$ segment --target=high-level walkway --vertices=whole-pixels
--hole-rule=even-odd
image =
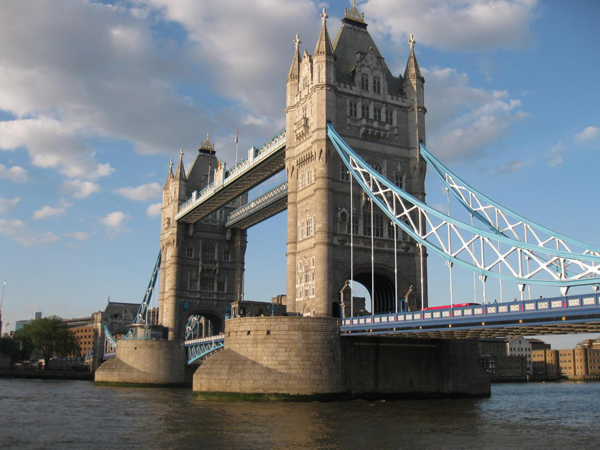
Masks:
[[[253,147],[248,151],[248,157],[229,170],[220,170],[212,183],[200,191],[194,191],[191,198],[185,203],[180,206],[179,211],[175,218],[178,222],[195,223],[284,169],[286,136],[284,128],[275,136],[257,149]]]

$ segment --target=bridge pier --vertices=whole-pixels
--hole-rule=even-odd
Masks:
[[[194,374],[193,391],[204,398],[348,398],[358,395],[383,398],[429,396],[490,396],[490,378],[478,362],[477,343],[466,340],[460,341],[355,337],[340,337],[339,332],[339,320],[330,318],[286,317],[260,317],[227,320],[225,330],[225,350],[207,359]]]
[[[99,367],[95,373],[95,382],[99,384],[168,386],[186,385],[186,361],[183,341],[151,340],[121,339],[118,344],[115,357],[107,361]]]

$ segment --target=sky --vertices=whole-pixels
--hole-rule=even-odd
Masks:
[[[187,168],[208,132],[220,158],[231,167],[235,158],[234,139],[238,125],[240,154],[270,138],[284,125],[285,80],[292,57],[295,33],[300,33],[301,48],[312,54],[321,24],[320,8],[327,7],[329,32],[333,40],[349,1],[316,2],[311,0],[210,1],[168,0],[94,1],[76,0],[3,0],[0,12],[0,165],[0,280],[7,280],[2,314],[5,323],[29,318],[35,310],[68,318],[84,316],[105,308],[107,301],[141,302],[159,247],[161,193],[170,160],[183,148]],[[414,32],[417,56],[425,81],[427,147],[450,168],[492,198],[535,221],[570,236],[600,247],[600,210],[594,194],[600,150],[600,54],[597,49],[600,38],[600,3],[594,0],[554,1],[546,0],[359,0],[371,33],[393,74],[403,74],[409,49],[408,36]],[[281,214],[249,230],[249,243],[246,256],[246,299],[266,301],[285,290],[286,214]],[[429,296],[431,305],[448,304],[448,271],[444,262],[429,256]],[[472,274],[455,274],[455,298],[473,299]],[[427,180],[428,204],[442,206],[446,196],[431,173]],[[552,289],[534,288],[533,297],[560,295]],[[566,346],[581,340],[580,335],[559,341]],[[517,287],[505,288],[505,297],[518,296]],[[488,298],[499,295],[489,283]]]

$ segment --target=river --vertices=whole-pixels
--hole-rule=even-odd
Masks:
[[[98,387],[87,381],[53,381],[0,379],[0,449],[156,449],[234,449],[306,448],[319,449],[407,448],[424,449],[571,449],[596,449],[600,447],[599,407],[600,383],[535,383],[493,384],[491,398],[453,400],[365,401],[293,403],[275,402],[214,402],[195,399],[189,389],[166,389]]]

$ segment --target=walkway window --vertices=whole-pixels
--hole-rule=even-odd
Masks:
[[[373,77],[373,92],[379,94],[381,91],[381,84],[380,77]]]
[[[215,248],[212,244],[207,244],[202,247],[202,259],[205,260],[215,260]]]
[[[369,90],[369,83],[368,74],[362,74],[361,79],[361,89],[367,91]]]

